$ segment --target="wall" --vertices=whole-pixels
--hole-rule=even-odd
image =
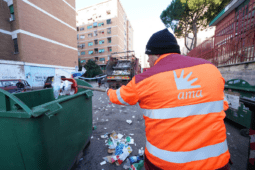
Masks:
[[[24,68],[24,66],[18,65],[12,65],[0,64],[0,80],[9,79],[25,79]]]
[[[226,82],[227,81],[231,79],[242,79],[246,81],[251,85],[255,85],[255,61],[254,63],[250,63],[238,65],[226,66],[222,67],[218,67],[218,68],[220,71]]]
[[[75,68],[69,67],[65,67],[50,65],[42,65],[30,63],[4,60],[0,60],[0,80],[11,79],[23,79],[27,80],[29,84],[33,87],[43,87],[44,85],[45,80],[50,76],[54,76],[56,75],[60,76],[64,76],[67,78],[71,78],[71,74],[75,72]]]

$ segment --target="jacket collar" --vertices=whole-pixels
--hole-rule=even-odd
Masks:
[[[178,53],[166,53],[168,54],[164,54],[159,57],[154,64],[155,65],[161,60],[166,57],[173,54],[180,54]]]

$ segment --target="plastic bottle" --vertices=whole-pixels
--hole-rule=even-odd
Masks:
[[[139,156],[133,156],[129,157],[129,160],[131,164],[133,164],[139,162],[139,161],[145,159],[143,157]]]

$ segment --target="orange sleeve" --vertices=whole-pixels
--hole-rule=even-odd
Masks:
[[[110,89],[108,90],[107,94],[111,102],[116,104],[123,105],[135,105],[138,101],[139,100],[135,87],[135,76],[125,87],[124,85],[120,87],[120,88],[116,90]]]

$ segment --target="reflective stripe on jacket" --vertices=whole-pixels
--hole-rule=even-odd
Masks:
[[[166,54],[161,56],[156,62],[154,66],[143,73],[135,76],[127,85],[115,90],[109,89],[108,94],[111,101],[116,104],[127,105],[133,105],[139,102],[140,107],[144,109],[144,113],[146,137],[146,146],[145,153],[150,162],[162,169],[173,169],[192,170],[196,169],[203,170],[212,170],[220,168],[224,166],[228,163],[230,156],[228,149],[226,138],[226,130],[224,122],[225,114],[224,110],[228,110],[228,104],[224,97],[224,87],[225,81],[217,68],[208,61],[202,59],[189,57],[176,54]]]

